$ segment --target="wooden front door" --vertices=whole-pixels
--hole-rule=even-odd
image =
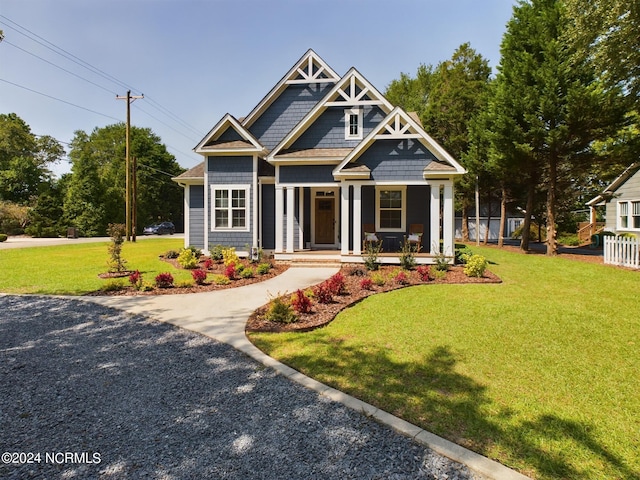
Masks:
[[[315,215],[315,244],[334,244],[335,240],[335,220],[334,216],[335,212],[335,198],[316,198]]]

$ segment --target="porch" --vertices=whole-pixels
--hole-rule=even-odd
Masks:
[[[313,264],[364,264],[366,255],[350,252],[346,254],[342,254],[340,250],[312,250],[300,250],[288,253],[272,253],[276,261],[290,262],[294,264],[306,265]],[[377,260],[380,264],[389,265],[400,265],[400,252],[382,252],[377,256]],[[413,254],[417,265],[428,265],[435,264],[436,257],[430,253],[422,253]],[[453,263],[453,257],[450,257],[450,263]]]

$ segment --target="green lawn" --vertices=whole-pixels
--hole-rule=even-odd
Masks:
[[[9,293],[53,294],[80,295],[101,289],[107,282],[114,281],[99,279],[98,275],[107,271],[108,249],[109,242],[102,243],[82,243],[71,245],[0,250],[0,292]],[[140,270],[145,279],[152,282],[158,273],[170,271],[176,281],[191,279],[190,272],[176,269],[157,258],[169,249],[178,250],[183,246],[183,239],[159,238],[130,243],[125,243],[123,247],[123,257],[127,262],[127,269]],[[127,284],[127,278],[119,280]]]
[[[471,247],[494,263],[489,268],[503,279],[502,285],[425,285],[373,296],[340,314],[328,327],[307,333],[273,334],[251,334],[251,339],[265,352],[302,372],[533,477],[544,479],[640,479],[640,273],[606,266],[535,255],[523,255],[491,248]]]

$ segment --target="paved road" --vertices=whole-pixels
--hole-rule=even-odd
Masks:
[[[89,243],[110,242],[110,237],[81,237],[76,239],[60,238],[34,238],[26,236],[11,236],[4,242],[0,242],[0,250],[5,249],[62,245],[69,245],[81,243]],[[144,240],[156,238],[164,238],[170,236],[137,236],[136,240]],[[169,238],[184,238],[184,234],[175,234]]]

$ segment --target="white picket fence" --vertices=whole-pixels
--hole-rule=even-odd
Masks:
[[[604,236],[604,263],[634,268],[640,268],[640,242],[637,238]]]

